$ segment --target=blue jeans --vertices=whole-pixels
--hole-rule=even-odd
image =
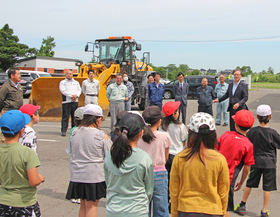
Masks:
[[[228,124],[229,122],[229,115],[227,111],[228,107],[228,100],[224,100],[226,101],[223,101],[219,103],[217,103],[216,108],[216,113],[217,111],[216,118],[216,122],[217,124],[221,124],[221,114],[223,111],[223,119],[225,124]]]
[[[168,204],[167,198],[168,186],[168,172],[166,171],[157,171],[159,172],[154,172],[154,190],[152,200],[149,207],[149,217],[151,216],[151,203],[153,203],[153,217],[169,217]]]

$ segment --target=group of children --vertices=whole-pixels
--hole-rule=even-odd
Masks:
[[[163,104],[163,112],[156,106],[147,107],[142,114],[130,111],[121,113],[116,124],[115,138],[112,142],[104,131],[100,130],[103,116],[101,107],[90,104],[76,110],[75,116],[77,128],[71,130],[67,151],[70,156],[70,181],[66,197],[68,199],[81,200],[79,216],[97,216],[97,208],[99,200],[106,197],[106,216],[169,216],[170,209],[173,216],[185,217],[200,216],[229,216],[229,210],[242,215],[246,214],[246,203],[252,188],[258,187],[261,176],[263,176],[264,201],[260,216],[269,216],[267,209],[271,191],[276,190],[276,149],[280,147],[280,137],[276,131],[267,126],[272,116],[271,108],[267,105],[260,105],[257,109],[257,118],[261,126],[252,128],[254,121],[254,116],[250,111],[244,110],[238,111],[234,117],[236,131],[227,131],[217,139],[215,121],[211,115],[204,113],[197,113],[192,116],[187,127],[177,120],[180,112],[180,102],[170,102]],[[5,143],[0,145],[0,216],[40,216],[40,209],[36,197],[36,186],[45,181],[45,177],[37,173],[37,167],[41,165],[36,152],[37,142],[36,135],[32,127],[40,119],[37,110],[41,107],[30,105],[24,105],[19,111],[15,110],[6,112],[0,119],[1,129],[5,137]],[[234,209],[233,200],[233,192],[240,189],[249,175],[241,202]],[[241,179],[236,183],[237,176],[242,169]],[[25,199],[16,200],[24,195]],[[18,193],[17,189],[23,190]]]

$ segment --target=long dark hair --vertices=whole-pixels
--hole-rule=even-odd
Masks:
[[[168,126],[169,128],[170,123],[173,123],[177,125],[181,124],[181,122],[177,120],[173,117],[173,113],[172,115],[165,117],[162,121],[162,122],[161,126],[164,131],[168,131]],[[180,111],[179,107],[174,113],[180,112]]]
[[[127,131],[129,130],[124,128],[122,132],[114,141],[110,151],[113,164],[115,164],[116,167],[119,168],[127,158],[131,156],[132,152],[132,149],[130,145],[130,141],[134,141],[139,138],[138,137],[139,132],[135,134],[136,133],[130,133]]]
[[[210,159],[210,158],[205,151],[205,149],[214,149],[216,144],[217,144],[217,136],[216,131],[209,131],[209,133],[197,133],[191,130],[189,130],[188,140],[187,144],[187,148],[190,150],[187,155],[182,157],[187,161],[190,160],[190,164],[195,156],[198,154],[200,159],[202,163],[206,165],[206,162],[205,158]],[[199,129],[208,129],[210,128],[206,125],[202,125]]]
[[[94,127],[97,127],[97,123],[96,122],[98,118],[102,118],[98,116],[88,115],[84,115],[82,120],[80,124],[79,123],[79,127],[85,126],[83,127],[88,127],[93,124],[96,126]]]

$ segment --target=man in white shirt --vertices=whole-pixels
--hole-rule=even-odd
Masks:
[[[59,87],[59,89],[62,94],[62,111],[61,132],[61,136],[66,136],[66,132],[68,128],[69,117],[71,113],[71,123],[72,129],[74,126],[74,113],[75,111],[78,107],[78,97],[80,96],[81,92],[81,88],[79,82],[73,79],[73,72],[70,70],[66,70],[65,75],[66,78],[60,82]]]
[[[82,89],[83,93],[85,96],[85,101],[84,105],[86,106],[88,104],[93,104],[98,105],[98,97],[100,89],[100,85],[98,80],[94,79],[95,74],[94,70],[90,69],[89,71],[88,69],[88,79],[84,80],[82,84]]]

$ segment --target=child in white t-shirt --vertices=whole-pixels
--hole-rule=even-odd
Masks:
[[[38,123],[39,121],[39,116],[38,111],[40,108],[40,106],[35,106],[31,104],[26,104],[19,108],[19,110],[23,113],[29,115],[31,118],[31,120],[25,127],[23,136],[19,139],[19,143],[28,147],[32,148],[37,155],[38,155],[36,151],[37,147],[37,139],[36,134],[33,128],[33,125]]]
[[[173,160],[176,155],[183,150],[184,146],[186,145],[186,141],[188,137],[188,131],[185,125],[177,120],[179,116],[180,108],[180,101],[172,102],[174,101],[170,101],[166,103],[165,103],[163,107],[163,112],[166,116],[162,121],[161,128],[160,126],[159,131],[166,132],[168,133],[171,139],[172,143],[172,144],[169,148],[169,155],[165,167],[168,173],[168,185],[169,187],[170,175]],[[168,192],[168,203],[170,199],[169,192],[168,190]],[[169,207],[169,212],[170,210],[170,202],[168,205]]]

